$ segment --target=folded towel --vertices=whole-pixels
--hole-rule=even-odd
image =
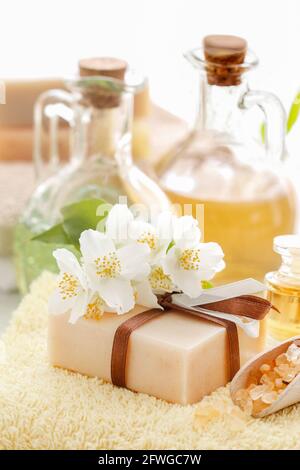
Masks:
[[[295,406],[262,420],[246,417],[230,400],[228,388],[221,388],[198,404],[191,406],[173,405],[146,395],[115,387],[95,378],[90,378],[49,366],[47,358],[47,299],[55,284],[55,276],[45,272],[32,286],[31,292],[24,298],[15,313],[0,345],[0,449],[206,449],[300,449],[300,406]]]

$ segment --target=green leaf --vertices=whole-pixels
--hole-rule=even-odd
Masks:
[[[100,199],[88,199],[68,205],[62,208],[61,212],[63,217],[63,221],[44,232],[33,237],[32,239],[50,244],[65,245],[73,245],[76,250],[79,246],[79,238],[82,232],[87,229],[96,229],[98,224],[106,217],[111,206],[106,205],[104,201]],[[104,203],[105,205],[103,210],[99,210],[99,206],[103,205]]]
[[[61,223],[52,227],[46,231],[40,234],[33,237],[32,240],[41,241],[41,242],[59,244],[70,244],[71,242],[69,237],[65,231],[62,223]]]
[[[298,92],[291,106],[290,111],[288,116],[287,125],[287,132],[291,132],[290,131],[296,122],[299,116],[300,112],[300,92]]]
[[[262,123],[260,129],[261,138],[263,143],[265,143],[265,134],[266,128],[265,123]]]
[[[65,232],[71,241],[75,246],[78,246],[80,236],[83,231],[87,229],[96,229],[97,225],[106,215],[97,215],[97,210],[99,206],[105,203],[102,199],[86,199],[64,207],[61,211],[63,216],[63,228]]]
[[[201,281],[202,287],[204,289],[208,289],[213,287],[213,284],[211,282],[207,281]]]
[[[167,248],[166,253],[168,253],[168,252],[175,244],[174,240],[172,240],[169,244]]]

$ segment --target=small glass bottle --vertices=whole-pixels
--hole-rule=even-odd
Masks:
[[[282,235],[274,238],[274,251],[282,256],[282,263],[278,271],[270,272],[266,274],[265,280],[268,288],[267,293],[268,300],[278,309],[280,314],[273,309],[268,318],[268,329],[272,337],[281,341],[300,334],[300,235]]]

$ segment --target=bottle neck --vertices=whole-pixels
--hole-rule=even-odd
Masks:
[[[208,83],[206,76],[202,76],[200,83],[199,101],[198,112],[196,120],[196,128],[201,131],[208,130],[213,130],[222,133],[230,134],[232,136],[240,136],[241,126],[241,110],[239,106],[243,96],[249,87],[246,80],[237,85],[226,86],[212,85]]]
[[[279,275],[281,275],[285,277],[296,279],[300,281],[300,256],[299,254],[295,255],[283,255],[282,258],[282,263],[278,271]]]
[[[100,157],[122,159],[128,163],[131,158],[132,106],[132,95],[123,96],[118,106],[97,108],[92,106],[79,106],[76,114],[77,118],[74,128],[73,135],[73,146],[74,150],[73,155],[81,161],[91,158]]]

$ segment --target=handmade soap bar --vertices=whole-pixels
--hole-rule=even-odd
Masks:
[[[0,127],[0,161],[32,161],[33,153],[33,148],[34,132],[32,127]],[[65,126],[61,126],[58,131],[58,145],[59,155],[64,159],[68,158],[70,152],[69,147],[69,129]],[[43,155],[47,156],[49,152],[49,141],[45,138],[42,142],[42,147]]]
[[[35,79],[31,78],[19,78],[15,79],[4,79],[5,87],[5,105],[0,107],[0,122],[1,126],[11,127],[31,127],[33,123],[33,107],[36,100],[39,95],[44,92],[51,89],[60,89],[65,88],[63,79],[59,78],[39,78]]]
[[[126,385],[130,390],[149,394],[174,403],[187,404],[195,403],[203,397],[229,381],[229,366],[227,334],[225,328],[192,316],[169,310],[135,330],[130,337],[127,357],[126,374]],[[74,325],[68,322],[69,314],[49,315],[49,352],[51,364],[92,376],[96,376],[111,382],[111,355],[114,333],[121,323],[145,309],[144,307],[136,307],[133,311],[125,315],[119,315],[107,313],[99,320],[81,318]],[[250,338],[240,329],[239,338],[242,364],[265,347],[265,329],[262,321],[260,335],[257,339]]]

